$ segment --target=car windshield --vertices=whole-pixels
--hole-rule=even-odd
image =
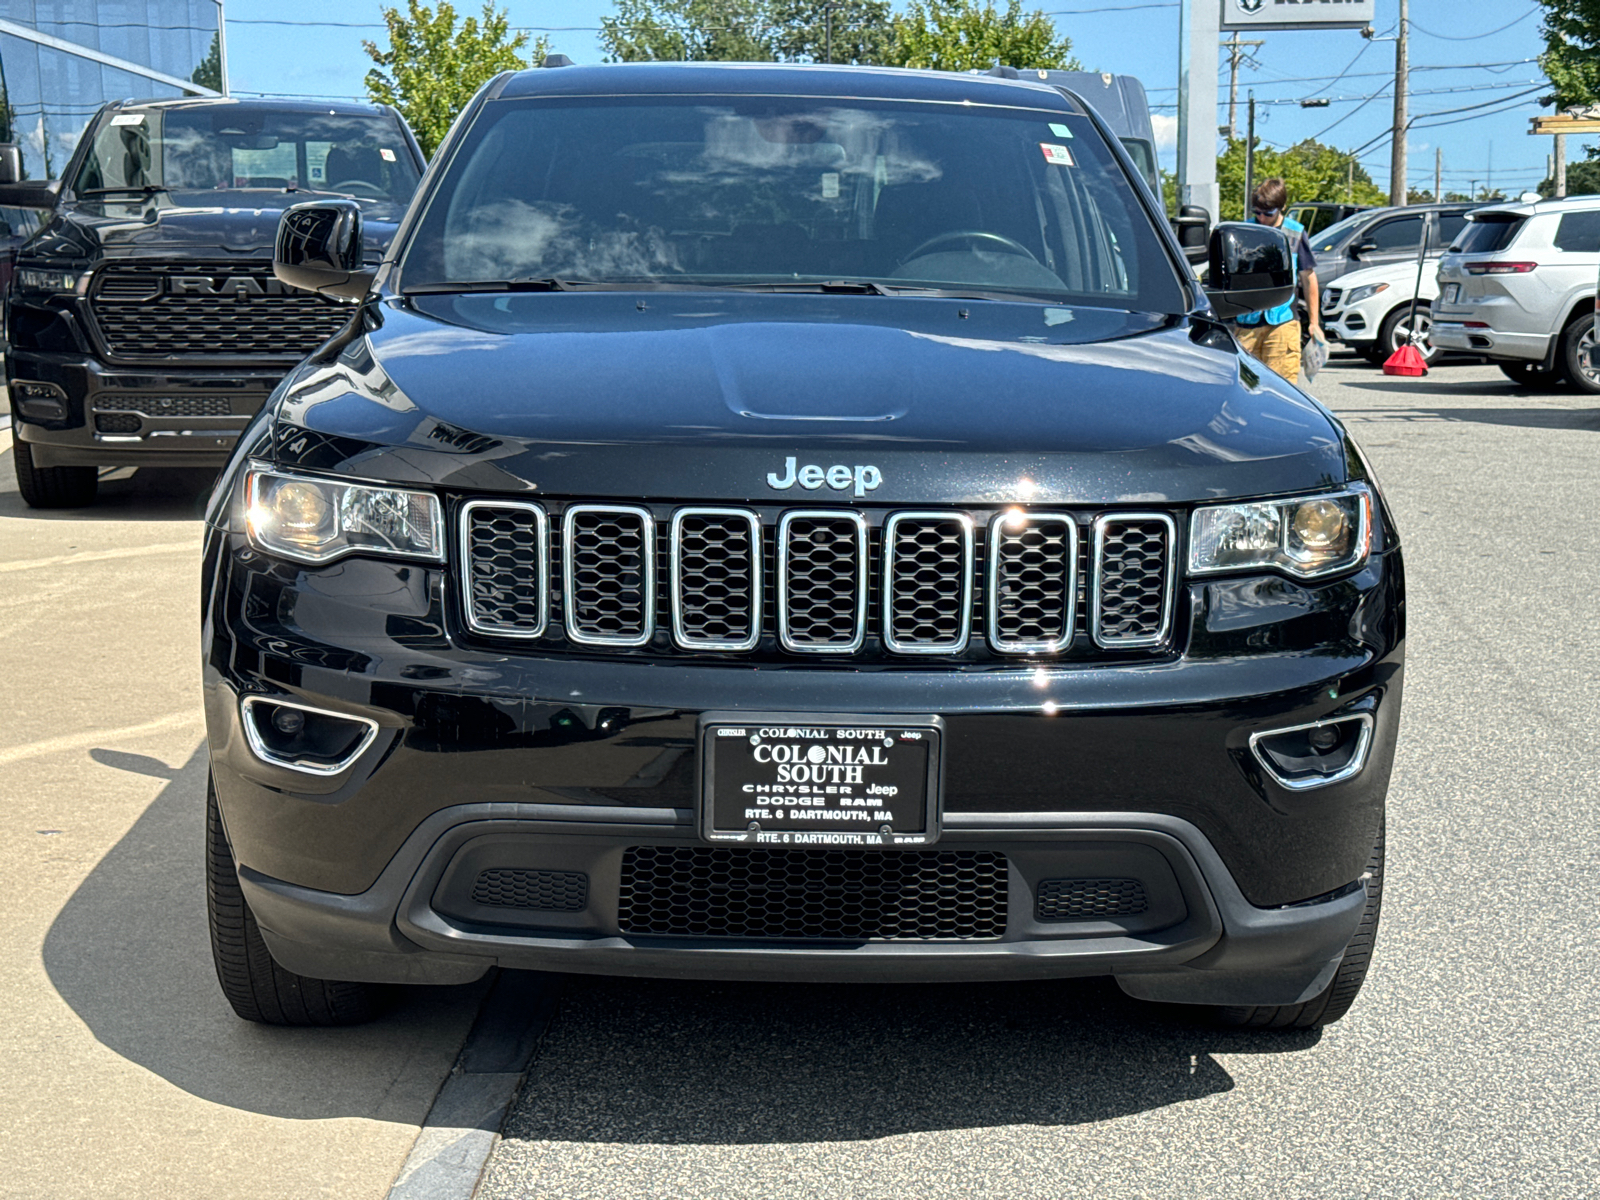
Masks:
[[[79,195],[111,190],[302,189],[343,193],[357,197],[407,203],[418,182],[418,170],[396,122],[386,114],[338,114],[323,110],[298,111],[231,103],[162,109],[127,108],[110,113],[97,130],[72,186]]]
[[[651,98],[492,101],[474,124],[431,200],[402,261],[401,284],[408,291],[477,282],[555,279],[567,283],[762,287],[834,283],[1008,294],[1155,312],[1183,312],[1184,289],[1125,173],[1086,117],[1057,112],[942,104],[727,96]]]
[[[1314,252],[1319,253],[1332,252],[1345,241],[1362,225],[1373,217],[1371,212],[1362,212],[1346,218],[1326,228],[1311,239]]]

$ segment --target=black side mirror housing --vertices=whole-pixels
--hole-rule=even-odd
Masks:
[[[45,209],[55,208],[63,185],[60,180],[24,180],[20,146],[12,143],[0,143],[0,206]]]
[[[280,218],[273,263],[275,277],[289,286],[336,298],[359,299],[366,295],[376,273],[363,267],[363,223],[360,205],[348,200],[330,200],[299,204],[286,209]]]
[[[1351,246],[1348,252],[1351,258],[1358,258],[1364,254],[1378,249],[1377,243],[1369,240],[1366,240]]]
[[[1194,264],[1206,261],[1207,248],[1211,227],[1210,213],[1204,207],[1193,205],[1181,205],[1176,217],[1170,218],[1172,229],[1187,259]]]
[[[8,185],[20,182],[23,177],[23,172],[20,146],[13,143],[0,143],[0,185]]]
[[[1296,283],[1292,248],[1288,237],[1279,229],[1266,225],[1227,221],[1214,227],[1209,240],[1209,269],[1206,292],[1218,317],[1229,319],[1248,313],[1267,310],[1291,301],[1295,295]]]

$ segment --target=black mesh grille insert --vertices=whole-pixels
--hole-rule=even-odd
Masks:
[[[654,545],[651,518],[642,511],[578,507],[568,510],[566,521],[566,605],[568,632],[577,641],[636,645],[648,640],[652,623],[651,600]]]
[[[1023,524],[1011,524],[1001,518],[992,537],[994,591],[990,637],[997,646],[1009,649],[1055,649],[1069,642],[1073,636],[1076,583],[1075,525],[1070,517],[1031,517]]]
[[[619,897],[619,926],[624,933],[713,937],[868,940],[893,939],[951,940],[994,939],[1004,935],[1007,916],[1007,860],[1003,854],[987,851],[902,851],[674,846],[638,846],[624,852]]]
[[[674,606],[677,620],[676,635],[681,644],[726,649],[747,648],[755,643],[759,633],[757,621],[760,571],[760,553],[754,516],[729,513],[690,513],[679,516],[676,545]]]
[[[165,417],[213,417],[233,415],[233,400],[226,396],[157,396],[101,393],[94,400],[95,409],[102,411],[111,410],[141,413],[148,416]]]
[[[861,549],[861,525],[853,515],[795,516],[787,519],[782,531],[786,560],[780,582],[785,607],[782,633],[785,644],[791,648],[848,651],[857,646],[864,634],[864,619],[859,609],[866,568]]]
[[[1101,523],[1099,573],[1096,584],[1099,619],[1095,639],[1106,646],[1149,644],[1159,640],[1165,633],[1167,602],[1167,560],[1171,550],[1171,528],[1166,521],[1154,518],[1107,518]]]
[[[969,616],[971,567],[969,527],[961,520],[948,516],[909,515],[892,519],[885,535],[888,560],[887,638],[891,649],[939,650],[954,651],[965,646]]]
[[[546,608],[544,570],[547,559],[543,520],[538,510],[523,506],[478,504],[465,509],[463,532],[466,567],[466,591],[471,626],[482,631],[536,637],[541,631]]]
[[[98,432],[114,434],[137,434],[142,427],[142,420],[138,415],[127,413],[100,413],[95,416],[95,428]]]
[[[109,351],[118,358],[139,359],[197,356],[298,360],[349,322],[353,309],[309,292],[289,292],[273,277],[270,266],[257,262],[178,264],[109,264],[96,274],[90,301],[94,317]]]
[[[509,868],[483,870],[477,877],[471,895],[475,903],[488,906],[566,912],[583,910],[587,903],[588,876],[580,872]]]
[[[1148,900],[1142,883],[1134,879],[1056,879],[1041,881],[1036,892],[1036,918],[1042,922],[1085,920],[1114,916],[1136,915],[1148,910]]]

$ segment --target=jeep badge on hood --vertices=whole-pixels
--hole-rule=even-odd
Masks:
[[[854,485],[853,496],[860,497],[880,486],[883,481],[882,471],[875,465],[846,466],[838,463],[825,469],[819,465],[810,464],[797,468],[797,459],[793,456],[786,458],[782,474],[771,472],[766,476],[768,486],[775,490],[788,490],[797,483],[806,490],[815,490],[825,483],[832,489],[843,491]]]

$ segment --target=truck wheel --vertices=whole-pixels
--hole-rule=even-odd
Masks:
[[[1410,319],[1410,305],[1406,304],[1390,313],[1382,323],[1378,339],[1374,346],[1374,354],[1381,354],[1380,364],[1411,339],[1412,328]],[[1433,345],[1428,335],[1431,329],[1431,309],[1429,305],[1419,302],[1416,307],[1415,327],[1422,339],[1417,348],[1427,366],[1433,367],[1442,356],[1442,348]]]
[[[1215,1019],[1221,1024],[1240,1027],[1288,1029],[1306,1029],[1330,1024],[1345,1015],[1359,992],[1370,964],[1381,908],[1385,842],[1384,828],[1380,824],[1379,835],[1368,865],[1367,902],[1360,922],[1329,985],[1318,995],[1300,1004],[1272,1006],[1228,1006],[1212,1009]]]
[[[1536,362],[1519,360],[1513,361],[1501,360],[1496,364],[1506,377],[1519,386],[1534,391],[1553,391],[1564,382],[1558,372],[1545,370]]]
[[[286,1026],[347,1026],[368,1021],[378,1013],[383,990],[371,984],[323,980],[298,975],[281,968],[272,958],[240,888],[233,854],[221,821],[214,786],[208,778],[206,870],[208,920],[215,967],[221,988],[237,1016],[247,1021]]]
[[[1577,390],[1586,394],[1600,394],[1600,364],[1590,365],[1590,354],[1597,349],[1596,323],[1593,316],[1585,316],[1573,321],[1563,332],[1559,368],[1566,379]]]
[[[97,495],[98,470],[91,466],[70,466],[43,468],[34,466],[31,445],[18,439],[13,442],[13,456],[19,491],[26,503],[32,508],[64,508],[83,507],[93,504]]]

